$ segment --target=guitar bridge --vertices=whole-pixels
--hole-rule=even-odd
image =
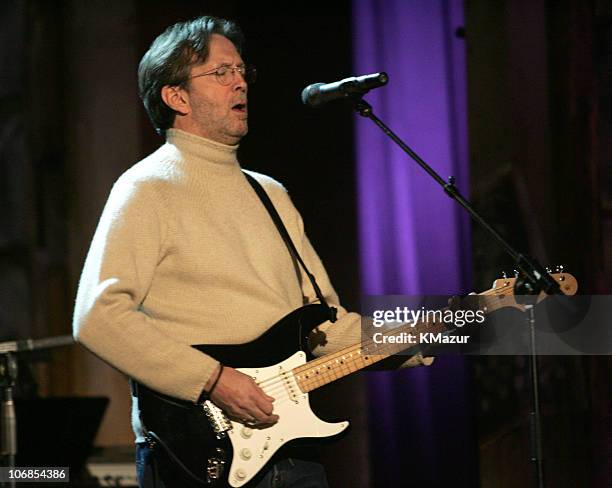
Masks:
[[[227,432],[232,429],[232,425],[229,419],[225,415],[222,410],[209,400],[207,400],[202,405],[205,414],[210,423],[211,427],[215,433],[216,437],[220,439],[227,437]]]

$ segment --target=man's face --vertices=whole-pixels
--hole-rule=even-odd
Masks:
[[[221,35],[213,34],[210,41],[209,54],[206,63],[192,66],[187,88],[190,111],[180,123],[175,123],[175,127],[183,129],[205,138],[228,145],[236,145],[248,133],[247,112],[247,85],[241,74],[235,71],[229,85],[222,85],[214,74],[203,76],[196,76],[222,66],[236,67],[244,65],[242,58],[231,41]]]

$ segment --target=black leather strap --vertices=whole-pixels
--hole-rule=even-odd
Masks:
[[[288,249],[291,256],[295,258],[305,272],[311,283],[317,297],[322,305],[326,306],[330,312],[330,321],[334,323],[337,319],[337,309],[328,305],[318,285],[314,276],[309,271],[296,249],[282,220],[265,190],[255,178],[243,171],[244,174],[267,210],[270,216]]]

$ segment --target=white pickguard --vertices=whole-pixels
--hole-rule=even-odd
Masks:
[[[305,363],[307,358],[304,352],[298,352],[277,365],[263,368],[239,368],[240,371],[254,378],[258,382],[282,374],[282,381],[271,396],[277,398],[274,404],[274,413],[280,417],[275,425],[262,429],[251,429],[238,422],[231,422],[233,428],[228,432],[233,448],[234,454],[228,477],[229,484],[236,488],[243,486],[253,478],[275,453],[278,449],[291,440],[305,437],[320,438],[333,436],[345,430],[350,422],[327,423],[321,420],[311,410],[307,393],[302,393],[295,381],[291,370]]]

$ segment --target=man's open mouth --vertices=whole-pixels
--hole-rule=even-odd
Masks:
[[[232,110],[242,113],[245,113],[247,108],[247,107],[246,103],[241,103],[238,103],[232,106]]]

